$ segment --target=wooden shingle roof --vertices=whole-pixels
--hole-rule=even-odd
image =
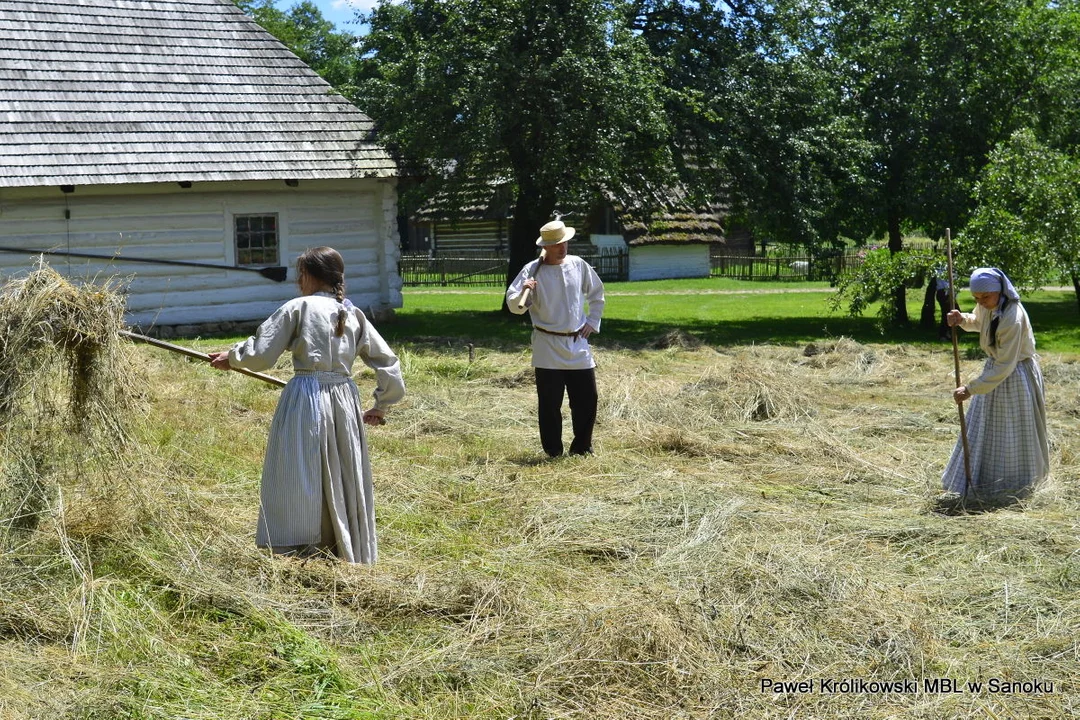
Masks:
[[[372,122],[280,43],[227,0],[0,0],[0,187],[166,182],[381,177],[397,175],[396,165],[384,148],[374,142]]]

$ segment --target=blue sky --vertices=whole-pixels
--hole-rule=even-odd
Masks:
[[[333,23],[338,31],[356,33],[360,30],[355,20],[356,11],[368,12],[377,4],[377,0],[312,0],[326,19]],[[287,10],[294,5],[298,4],[300,0],[276,0],[275,5],[282,10]]]

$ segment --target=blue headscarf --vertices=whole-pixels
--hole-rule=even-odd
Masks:
[[[1011,301],[1019,301],[1019,294],[1005,273],[997,268],[978,268],[971,274],[969,288],[971,292],[985,293],[1000,292],[999,303],[991,322],[989,330],[990,338],[990,345],[996,347],[996,337],[1001,315]]]
[[[1017,291],[1009,279],[1001,269],[985,267],[974,270],[970,278],[970,291],[983,293],[994,292],[1001,292],[1001,301],[1010,300],[1018,301],[1020,297]]]

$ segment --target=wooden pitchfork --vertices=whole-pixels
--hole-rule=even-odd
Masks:
[[[118,333],[122,336],[138,342],[144,343],[201,360],[210,361],[210,355],[184,347],[125,330],[119,330]],[[231,368],[235,371],[279,387],[284,387],[286,382],[275,377],[241,368]]]
[[[957,404],[959,416],[966,482],[965,489],[965,499],[970,491],[972,482],[969,455],[969,447],[966,428],[966,419],[962,402]],[[955,282],[950,228],[946,228],[947,251],[949,282],[950,311],[958,309],[956,304],[955,293]],[[960,365],[957,328],[954,324],[951,328],[951,337],[953,346],[955,385],[958,389],[961,385]]]

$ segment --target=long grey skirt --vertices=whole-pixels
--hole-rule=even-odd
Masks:
[[[1050,455],[1047,431],[1043,378],[1036,358],[1019,361],[1015,370],[990,393],[972,396],[966,415],[971,473],[971,488],[966,488],[963,445],[959,438],[943,474],[942,481],[945,490],[987,502],[1003,502],[1028,496],[1036,483],[1048,476]]]
[[[372,477],[358,389],[349,376],[321,372],[296,374],[283,389],[270,429],[262,476],[256,545],[280,553],[329,552],[349,562],[374,563],[377,557]]]

